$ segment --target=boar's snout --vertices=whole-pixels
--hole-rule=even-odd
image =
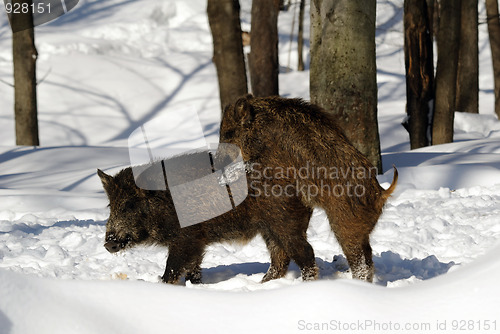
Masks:
[[[104,246],[108,252],[113,253],[114,253],[118,252],[121,248],[119,243],[115,241],[109,241],[105,243]]]
[[[113,233],[108,233],[106,236],[106,241],[104,245],[108,252],[113,253],[115,253],[127,247],[132,242],[132,238],[128,235],[123,238],[119,238]]]

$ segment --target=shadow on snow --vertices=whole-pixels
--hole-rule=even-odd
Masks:
[[[389,283],[414,277],[420,280],[426,280],[447,273],[450,268],[456,264],[454,262],[444,263],[440,262],[434,255],[429,256],[423,259],[404,259],[398,254],[390,251],[386,251],[373,258],[375,266],[377,281],[377,285],[385,286]],[[207,269],[203,269],[203,284],[212,284],[222,282],[240,275],[244,275],[249,276],[257,274],[265,274],[270,264],[268,263],[253,262],[228,265],[223,265]],[[316,258],[316,262],[319,269],[319,280],[330,280],[337,279],[342,274],[346,274],[350,271],[346,258],[342,255],[336,255],[331,262]],[[296,278],[300,277],[300,270],[296,264],[292,262],[289,268],[289,273],[292,272]]]

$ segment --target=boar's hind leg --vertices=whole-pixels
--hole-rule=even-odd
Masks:
[[[167,260],[165,272],[161,280],[166,283],[174,284],[178,283],[179,279],[186,273],[186,279],[189,279],[193,283],[201,283],[201,270],[200,265],[202,261],[204,249],[200,245],[196,245],[196,243],[191,241],[191,243],[186,245],[172,245],[169,249],[169,255]]]
[[[349,245],[349,244],[341,246],[345,254],[350,267],[351,268],[352,276],[355,279],[364,280],[368,282],[372,282],[374,274],[374,267],[372,257],[372,250],[367,237],[365,240],[359,241],[355,244]]]
[[[315,280],[318,278],[318,269],[315,262],[314,252],[313,249],[307,240],[305,233],[304,235],[298,236],[293,237],[287,240],[287,244],[285,247],[292,258],[301,270],[301,276],[304,281]]]
[[[374,226],[361,221],[351,220],[348,225],[346,222],[339,222],[331,224],[332,229],[346,257],[350,267],[353,278],[372,282],[374,274],[374,267],[372,257],[372,249],[369,242],[369,235],[373,227]],[[332,221],[329,215],[330,223]]]
[[[283,277],[286,273],[290,262],[290,258],[285,251],[273,237],[268,233],[262,233],[271,257],[271,263],[269,268],[267,272],[263,278],[261,282],[264,283],[271,280],[276,279]]]

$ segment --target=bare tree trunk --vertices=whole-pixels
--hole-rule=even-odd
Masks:
[[[478,0],[461,0],[461,26],[460,31],[459,54],[457,81],[456,103],[455,110],[463,112],[475,113],[479,113],[479,59],[478,36]]]
[[[435,15],[438,11],[437,4],[437,0],[426,0],[428,15],[427,15],[431,38],[434,38],[435,34],[434,30],[435,28],[435,23],[434,25],[435,19]]]
[[[12,41],[13,45],[14,78],[15,94],[15,101],[14,105],[15,113],[16,145],[39,146],[39,140],[37,110],[36,73],[36,62],[38,54],[35,45],[32,13],[29,10],[26,14],[21,13],[11,15],[12,28],[14,32]],[[23,0],[19,0],[12,3],[27,3],[31,4],[31,1]]]
[[[437,38],[439,31],[439,26],[440,0],[426,0],[428,8],[429,14],[428,16],[429,18],[431,29],[431,34],[433,37],[433,39],[437,39]]]
[[[304,18],[305,4],[305,0],[301,0],[300,3],[299,15],[298,32],[298,41],[297,39],[298,47],[298,70],[300,71],[304,71],[303,50],[303,46],[304,42],[303,37],[303,24]]]
[[[500,120],[500,24],[499,15],[498,4],[497,0],[486,0],[486,9],[488,21],[488,28],[490,43],[492,57],[493,69],[494,81],[495,103],[495,113]]]
[[[214,44],[214,55],[213,59],[217,70],[220,97],[222,110],[229,104],[237,100],[237,98],[247,93],[247,82],[245,64],[242,42],[242,36],[239,13],[240,9],[239,0],[208,0],[207,11]]]
[[[441,0],[440,19],[438,41],[438,56],[435,85],[435,102],[433,124],[432,145],[448,143],[453,141],[453,128],[456,94],[456,86],[460,36],[461,0]]]
[[[407,100],[408,128],[410,138],[411,150],[429,145],[431,129],[430,128],[430,104],[434,97],[433,85],[434,81],[433,50],[433,44],[430,25],[430,19],[426,1],[416,0],[405,0],[404,9],[405,43],[404,47],[405,51],[406,83]]]
[[[278,37],[277,22],[279,10],[279,0],[252,0],[251,35],[251,50],[248,56],[251,86],[253,95],[260,97],[279,95],[279,90],[278,77],[279,73],[278,50]]]
[[[312,102],[319,105],[329,112],[335,115],[340,125],[354,146],[362,153],[367,156],[371,163],[381,171],[380,146],[377,117],[377,95],[375,49],[375,27],[376,1],[370,0],[312,0],[311,5],[311,53],[310,76],[310,93]]]

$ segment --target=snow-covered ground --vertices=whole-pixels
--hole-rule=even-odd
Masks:
[[[220,115],[217,83],[204,0],[177,1],[153,0],[80,0],[78,7],[50,24],[36,28],[38,53],[40,148],[14,146],[13,94],[12,83],[11,33],[4,11],[0,18],[0,333],[179,333],[334,332],[365,333],[500,332],[500,289],[497,282],[500,271],[500,123],[493,114],[493,84],[486,25],[480,25],[480,115],[455,114],[455,143],[409,151],[409,136],[400,124],[404,116],[405,96],[402,21],[403,0],[378,1],[377,46],[379,97],[379,122],[385,174],[378,181],[387,185],[392,178],[391,164],[397,165],[400,174],[399,183],[371,237],[377,280],[373,285],[351,280],[346,261],[321,210],[315,210],[308,233],[320,271],[319,282],[302,283],[297,265],[292,264],[287,277],[263,284],[259,283],[269,264],[269,255],[260,236],[246,245],[216,244],[209,247],[203,263],[203,285],[168,286],[156,283],[164,268],[168,250],[154,247],[133,249],[111,256],[103,247],[108,202],[95,172],[98,167],[112,173],[130,164],[127,139],[134,129],[157,116],[187,107],[197,110],[208,142],[216,142]],[[288,63],[293,10],[280,14],[280,89],[283,96],[308,98],[308,72],[296,72],[295,43]],[[242,1],[242,29],[249,29],[251,1]]]

